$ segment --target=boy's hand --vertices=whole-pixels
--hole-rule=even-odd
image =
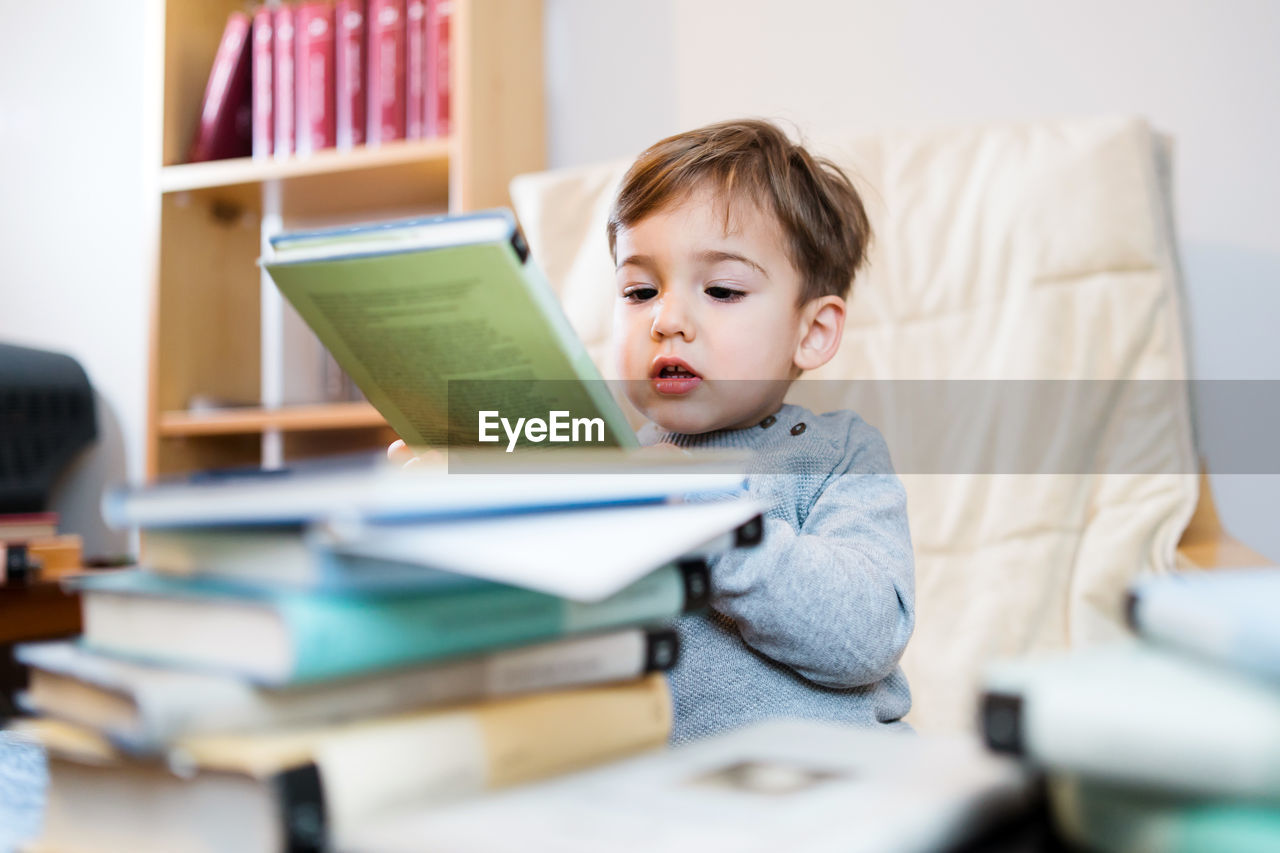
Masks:
[[[442,465],[446,458],[441,451],[434,449],[426,449],[419,452],[409,446],[401,439],[397,439],[387,448],[387,456],[390,461],[404,468],[409,468],[424,464]]]

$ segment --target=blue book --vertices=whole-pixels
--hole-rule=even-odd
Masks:
[[[1144,578],[1133,584],[1128,595],[1127,617],[1132,627],[1144,638],[1265,677],[1280,680],[1280,568],[1250,568],[1246,569],[1182,572]]]
[[[693,560],[664,566],[602,601],[585,604],[522,588],[484,582],[414,593],[375,591],[328,594],[246,587],[217,580],[167,577],[139,570],[87,576],[76,582],[83,594],[84,642],[93,651],[165,665],[235,673],[261,684],[278,685],[318,682],[375,671],[526,645],[567,635],[654,623],[706,605],[710,589],[706,561]]]

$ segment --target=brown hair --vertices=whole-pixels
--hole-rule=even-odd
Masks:
[[[617,233],[670,204],[682,201],[692,190],[707,182],[725,199],[725,226],[729,227],[729,199],[746,197],[775,218],[782,228],[790,260],[802,279],[800,305],[823,295],[847,296],[873,235],[862,201],[848,177],[829,160],[815,157],[801,145],[792,143],[783,130],[767,120],[745,119],[717,123],[663,139],[645,150],[629,168],[610,212],[607,229],[611,255],[615,254]]]

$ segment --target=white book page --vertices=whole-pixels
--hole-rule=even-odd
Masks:
[[[398,527],[381,526],[364,531],[357,541],[337,543],[336,550],[363,556],[416,563],[545,592],[578,601],[596,601],[609,596],[658,567],[712,544],[717,551],[730,546],[732,541],[715,542],[764,510],[762,506],[746,499],[705,503],[636,505],[552,513],[521,514]]]

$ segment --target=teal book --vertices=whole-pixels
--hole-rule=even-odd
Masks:
[[[1108,853],[1199,853],[1203,851],[1230,851],[1234,853],[1270,853],[1280,849],[1280,805],[1274,803],[1175,796],[1076,777],[1060,777],[1049,780],[1049,799],[1055,823],[1066,840],[1082,848]]]
[[[437,660],[451,659],[583,633],[653,623],[705,606],[709,592],[708,569],[703,559],[664,566],[600,602],[584,603],[509,585],[477,583],[416,593],[373,591],[332,594],[246,587],[208,579],[167,577],[144,571],[126,571],[87,577],[78,584],[82,592],[85,645],[96,652],[189,669],[234,673],[260,684],[281,686],[319,682]]]

